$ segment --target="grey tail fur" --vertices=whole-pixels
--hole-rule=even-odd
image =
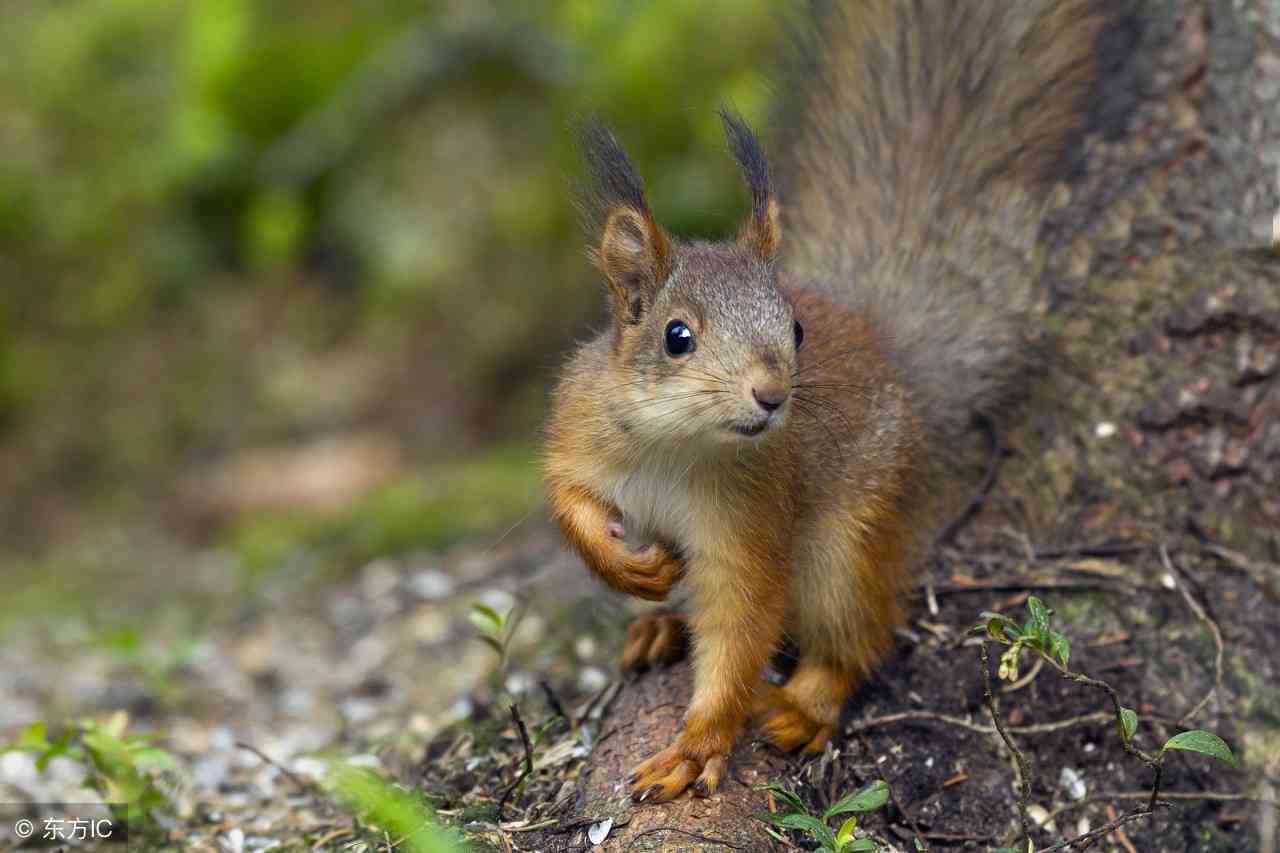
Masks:
[[[929,425],[947,432],[967,425],[975,411],[992,411],[1025,369],[1028,337],[1040,327],[1034,248],[1047,196],[1063,169],[1064,154],[1084,126],[1102,17],[1097,0],[863,0],[835,4],[817,29],[814,66],[804,81],[788,157],[782,164],[784,240],[792,272],[873,318],[918,397],[918,407]]]

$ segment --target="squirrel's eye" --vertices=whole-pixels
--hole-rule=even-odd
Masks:
[[[799,321],[794,321],[794,334],[795,346],[797,350],[801,347],[804,339],[804,329]]]
[[[683,321],[673,320],[667,325],[665,333],[665,347],[668,354],[672,356],[686,355],[695,349],[695,342],[693,332]]]

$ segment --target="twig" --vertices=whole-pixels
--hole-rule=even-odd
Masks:
[[[1123,707],[1117,692],[1109,683],[1069,670],[1050,657],[1043,656],[1044,660],[1059,671],[1063,677],[1074,682],[1099,689],[1105,692],[1111,700],[1117,725],[1123,732]],[[1154,813],[1157,804],[1163,769],[1163,753],[1151,754],[1139,749],[1127,738],[1121,738],[1124,750],[1154,769],[1154,779],[1147,808],[1147,813]]]
[[[1127,853],[1138,853],[1122,827],[1116,827],[1114,831],[1116,840],[1123,846]],[[1118,818],[1118,813],[1114,806],[1109,804],[1106,809],[1107,815],[1109,820],[1113,821]]]
[[[994,486],[998,476],[1000,465],[1005,453],[1005,449],[993,424],[983,417],[982,424],[988,435],[990,447],[990,459],[983,481],[964,509],[944,527],[935,539],[934,546],[935,550],[948,544],[958,533],[981,509]]]
[[[1071,546],[1055,549],[1034,550],[1033,555],[1036,560],[1058,559],[1066,557],[1111,557],[1124,556],[1145,551],[1149,546],[1137,543],[1119,542],[1121,543],[1106,543],[1095,545]]]
[[[984,642],[979,645],[982,664],[982,673],[985,697],[994,724],[1000,736],[1015,758],[1019,771],[1020,781],[1018,801],[1019,816],[1023,840],[1029,844],[1031,840],[1028,807],[1030,795],[1030,786],[1025,757],[1006,732],[1003,721],[997,709],[992,689],[987,644]]]
[[[552,711],[558,716],[567,722],[572,727],[574,721],[566,712],[558,697],[549,683],[546,679],[540,679],[538,683]]]
[[[994,727],[977,724],[964,719],[928,711],[908,711],[854,721],[849,724],[846,730],[849,734],[865,731],[884,725],[903,722],[936,722],[958,727],[980,734],[993,735],[999,733]],[[1024,735],[1051,733],[1083,725],[1109,722],[1112,718],[1111,713],[1100,711],[1055,722],[1006,727],[1010,733]]]
[[[1161,801],[1187,801],[1248,802],[1271,806],[1280,806],[1280,801],[1244,794],[1211,791],[1199,792],[1166,792],[1161,793]],[[1065,804],[1052,811],[1045,823],[1051,822],[1064,813],[1075,809],[1117,800],[1147,800],[1150,795],[1149,791],[1122,791],[1101,794]]]
[[[1093,581],[1081,581],[1050,579],[1041,580],[1009,578],[967,583],[932,584],[934,594],[953,594],[988,591],[1003,592],[1016,592],[1047,589],[1076,591],[1081,590],[1102,590],[1114,592],[1130,592],[1135,588],[1124,584]]]
[[[297,787],[304,792],[313,792],[317,786],[313,783],[303,779],[281,764],[271,758],[254,746],[245,742],[237,741],[235,745],[239,748],[251,753],[267,764],[279,771]]]
[[[1045,848],[1039,849],[1038,853],[1053,853],[1060,850],[1066,850],[1075,845],[1094,841],[1103,837],[1131,822],[1154,815],[1154,809],[1143,808],[1112,821],[1094,830],[1076,837]]]
[[[611,690],[618,689],[622,682],[611,681],[599,689],[582,707],[576,714],[572,721],[575,728],[587,721],[593,711],[607,693]]]
[[[498,822],[502,821],[504,810],[509,799],[516,789],[534,769],[533,751],[526,725],[520,715],[518,705],[513,703],[509,708],[512,719],[519,733],[523,744],[525,756],[525,764],[524,768],[504,792],[499,802],[498,809]]]
[[[1171,559],[1164,544],[1159,547],[1160,558],[1167,571],[1182,578],[1178,588],[1188,606],[1200,621],[1209,629],[1215,644],[1214,683],[1199,702],[1178,720],[1179,725],[1184,726],[1206,706],[1215,693],[1221,689],[1223,673],[1224,643],[1220,628],[1216,622],[1208,613],[1206,609],[1192,594],[1190,590],[1191,578],[1188,572],[1175,564]]]
[[[856,733],[859,741],[871,760],[881,780],[887,788],[891,799],[898,812],[909,822],[920,850],[928,851],[928,847],[924,840],[918,823],[913,814],[906,809],[899,800],[893,786],[889,781],[876,757],[875,751],[870,741],[864,733],[860,731]]]

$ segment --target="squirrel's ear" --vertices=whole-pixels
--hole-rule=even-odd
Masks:
[[[636,322],[651,304],[654,295],[670,272],[670,240],[647,212],[624,206],[616,208],[607,216],[596,260],[608,280],[613,297],[615,314],[624,322]]]
[[[635,323],[652,303],[653,297],[671,271],[671,241],[649,211],[644,195],[642,182],[625,153],[611,132],[600,124],[591,124],[582,129],[581,140],[584,154],[594,185],[585,199],[589,213],[599,225],[600,243],[593,256],[608,281],[613,298],[615,316],[623,323]]]
[[[752,207],[750,216],[739,235],[739,243],[767,262],[774,258],[781,243],[782,235],[779,206],[773,191],[767,159],[756,135],[740,116],[725,108],[720,113],[732,154],[741,167],[751,195]]]

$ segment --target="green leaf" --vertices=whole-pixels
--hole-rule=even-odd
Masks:
[[[824,846],[832,850],[836,850],[835,835],[827,825],[809,814],[792,813],[783,816],[773,822],[777,825],[789,829],[802,831]]]
[[[172,755],[165,750],[155,747],[145,747],[132,752],[133,760],[138,768],[154,770],[177,770],[177,764]]]
[[[1066,636],[1058,632],[1051,632],[1051,651],[1053,656],[1057,657],[1063,667],[1067,667],[1070,656],[1070,643]]]
[[[835,847],[837,851],[843,851],[846,845],[852,840],[854,831],[857,825],[857,820],[856,816],[850,816],[842,825],[836,834],[835,839],[836,844]]]
[[[1121,734],[1122,738],[1126,743],[1130,741],[1136,731],[1138,723],[1138,716],[1134,710],[1123,707],[1120,710],[1120,718]]]
[[[483,633],[492,634],[501,634],[504,620],[492,607],[479,603],[474,603],[469,614],[470,621]]]
[[[854,841],[848,846],[842,849],[839,853],[873,853],[877,849],[874,841],[870,838],[862,838]]]
[[[1162,748],[1162,753],[1170,749],[1196,752],[1210,756],[1222,761],[1234,767],[1238,767],[1237,761],[1227,744],[1218,736],[1210,732],[1199,730],[1193,730],[1178,734],[1168,740]]]
[[[36,721],[23,730],[17,741],[11,747],[19,750],[42,749],[47,749],[50,745],[47,739],[47,724],[43,721]]]
[[[43,773],[54,758],[64,756],[77,761],[83,759],[83,750],[73,743],[75,731],[68,728],[57,740],[50,744],[46,743],[45,748],[36,761],[35,765],[37,770]]]
[[[858,813],[873,811],[882,807],[889,800],[889,787],[883,780],[879,780],[858,791],[847,795],[828,808],[824,814],[823,819],[828,820],[838,815],[851,812]]]
[[[1043,634],[1047,634],[1050,629],[1052,610],[1046,607],[1042,601],[1036,596],[1030,596],[1027,602],[1027,606],[1036,629]]]
[[[1021,630],[1014,620],[1002,614],[988,611],[983,611],[980,615],[980,622],[979,627],[984,627],[988,634],[994,639],[1006,642],[1021,635]]]
[[[789,789],[781,785],[775,784],[763,786],[763,790],[769,791],[796,810],[802,813],[808,813],[808,808],[798,795]],[[777,816],[771,815],[770,820]]]

